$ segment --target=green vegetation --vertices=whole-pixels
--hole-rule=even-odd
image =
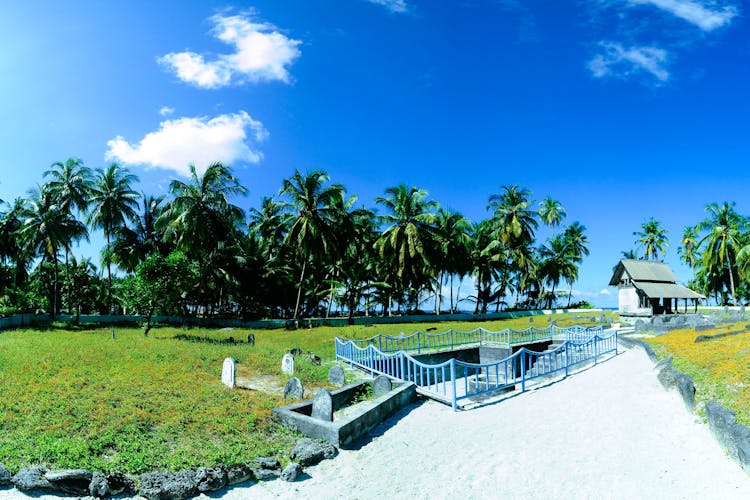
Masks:
[[[403,184],[387,188],[370,209],[320,171],[296,172],[282,181],[278,195],[265,198],[260,207],[245,213],[238,200],[248,192],[227,166],[217,162],[202,171],[191,166],[189,179],[171,181],[167,197],[142,196],[136,189],[138,178],[116,163],[93,171],[76,158],[53,164],[38,189],[8,205],[0,201],[0,314],[48,312],[53,319],[63,310],[73,314],[136,312],[148,317],[154,314],[251,319],[346,315],[435,312],[448,307],[451,313],[470,307],[478,314],[505,309],[536,309],[570,302],[572,286],[589,248],[584,226],[576,221],[563,226],[566,213],[561,203],[548,196],[537,204],[528,189],[508,184],[488,197],[488,217],[474,223],[430,198],[425,190]],[[105,237],[99,268],[73,255],[74,244],[100,229]],[[477,286],[471,295],[457,293],[463,278],[473,275]],[[537,241],[536,232],[541,224],[556,232],[546,241]]]
[[[327,384],[327,373],[334,356],[333,337],[366,338],[379,333],[395,335],[436,327],[438,332],[451,328],[467,331],[480,326],[493,330],[508,328],[524,329],[530,326],[528,317],[492,322],[458,322],[339,327],[320,327],[310,330],[255,331],[255,346],[244,343],[248,330],[216,330],[155,327],[147,338],[140,329],[115,327],[112,340],[112,328],[72,328],[57,324],[46,329],[25,329],[2,331],[0,338],[0,456],[5,465],[14,470],[26,464],[44,463],[58,468],[78,468],[135,473],[163,468],[174,470],[213,464],[229,464],[249,461],[258,456],[275,456],[284,462],[296,438],[270,418],[271,409],[282,404],[280,393],[226,389],[219,380],[224,357],[237,359],[239,377],[276,377],[279,387],[287,380],[280,372],[281,356],[295,347],[319,355],[324,362],[318,367],[307,361],[304,354],[296,359],[295,372],[309,392]],[[579,323],[568,314],[554,316],[560,325]],[[546,326],[545,318],[536,316],[534,326]],[[218,342],[234,337],[236,344]]]
[[[748,385],[750,378],[750,331],[745,331],[745,323],[736,323],[714,331],[706,331],[701,333],[708,335],[732,331],[743,331],[741,334],[696,343],[695,339],[698,334],[692,328],[676,330],[664,335],[647,339],[660,359],[673,355],[674,359],[673,363],[676,368],[693,377],[696,388],[696,399],[700,413],[704,411],[704,404],[713,399],[719,400],[725,407],[737,412],[737,421],[750,426],[750,391]]]

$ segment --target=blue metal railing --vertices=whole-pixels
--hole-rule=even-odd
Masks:
[[[521,391],[525,391],[527,382],[543,377],[564,372],[564,376],[568,376],[570,368],[592,360],[597,364],[599,356],[610,353],[617,353],[617,331],[604,334],[601,326],[590,328],[579,327],[561,328],[553,326],[545,331],[546,339],[559,338],[564,340],[554,351],[536,352],[523,348],[508,357],[496,362],[475,364],[452,359],[438,364],[429,364],[418,361],[407,350],[437,349],[472,344],[488,344],[512,345],[510,331],[492,332],[479,328],[470,332],[452,332],[452,336],[444,337],[449,332],[421,337],[416,334],[406,337],[378,336],[358,341],[335,338],[336,358],[371,372],[414,383],[420,389],[436,399],[449,403],[456,411],[458,401],[505,389],[512,390],[520,385]],[[386,352],[374,344],[382,345],[383,339],[398,339],[407,348],[396,352]],[[527,335],[515,338],[535,338]],[[455,334],[467,335],[458,338]],[[366,343],[364,348],[357,344]]]

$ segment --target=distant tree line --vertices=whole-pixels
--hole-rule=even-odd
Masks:
[[[0,209],[0,313],[47,311],[53,318],[63,310],[74,314],[125,311],[147,315],[166,314],[247,318],[295,318],[311,316],[408,313],[425,311],[454,313],[460,308],[458,291],[462,280],[472,276],[475,285],[468,299],[476,314],[510,307],[521,308],[550,307],[569,298],[583,258],[589,253],[585,227],[577,221],[563,227],[566,211],[560,203],[549,196],[536,205],[527,189],[509,184],[488,198],[488,218],[475,223],[429,199],[427,191],[402,184],[387,189],[369,209],[322,171],[297,172],[283,180],[280,191],[246,213],[235,203],[247,192],[227,166],[215,162],[201,175],[191,166],[189,180],[172,180],[167,197],[142,194],[134,189],[139,178],[117,164],[92,171],[76,158],[54,164],[44,175],[44,183]],[[101,252],[101,272],[91,260],[73,256],[72,247],[99,229],[107,242]],[[534,234],[541,223],[559,232],[539,245]]]
[[[688,284],[689,287],[713,299],[717,304],[726,305],[746,304],[750,302],[750,218],[737,213],[734,202],[725,202],[721,204],[712,203],[705,206],[706,218],[692,226],[684,227],[678,248],[679,259],[693,269],[693,277]],[[652,218],[642,224],[640,231],[635,232],[637,249],[621,252],[624,258],[655,260],[665,256],[668,243],[667,231],[660,223]]]

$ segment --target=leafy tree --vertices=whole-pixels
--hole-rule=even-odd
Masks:
[[[122,225],[114,229],[115,239],[112,246],[112,259],[120,268],[129,273],[134,272],[138,264],[144,261],[149,254],[157,252],[163,255],[168,254],[169,245],[164,242],[163,232],[156,227],[156,222],[164,210],[164,197],[155,197],[143,194],[141,200],[141,212],[132,218],[132,225]]]
[[[548,298],[547,308],[551,308],[555,299],[555,289],[561,280],[565,279],[577,274],[575,269],[576,265],[574,259],[574,255],[569,245],[569,242],[562,233],[550,239],[546,245],[542,246],[540,253],[541,262],[539,268],[540,275],[546,282],[552,286],[551,292]]]
[[[582,263],[584,256],[589,256],[589,250],[587,246],[588,242],[587,236],[585,235],[586,227],[579,222],[575,221],[567,227],[564,232],[564,237],[574,265],[568,269],[568,274],[563,276],[569,285],[568,298],[568,307],[570,307],[570,302],[572,294],[572,288],[573,284],[578,278],[578,265]]]
[[[566,215],[566,211],[560,202],[551,198],[549,195],[540,202],[540,207],[538,213],[540,220],[549,227],[554,228],[560,225]]]
[[[454,275],[464,276],[469,273],[471,269],[468,252],[469,238],[468,232],[472,224],[460,213],[441,208],[436,214],[437,240],[439,247],[439,254],[434,265],[438,275],[438,283],[436,297],[436,314],[440,314],[440,305],[441,299],[439,291],[442,286],[445,272],[450,276],[450,312],[454,313],[453,280]]]
[[[699,242],[699,247],[703,249],[702,256],[702,261],[709,275],[728,275],[731,295],[736,305],[735,282],[734,278],[737,270],[733,266],[742,245],[740,240],[742,231],[746,228],[746,220],[735,211],[734,203],[725,203],[721,205],[713,203],[706,206],[706,210],[709,214],[708,218],[698,224],[699,231],[707,230],[708,234]]]
[[[698,252],[698,243],[699,229],[694,226],[688,226],[683,229],[683,234],[678,249],[678,253],[680,256],[680,260],[692,268],[694,268],[700,256]]]
[[[642,224],[642,230],[632,233],[639,238],[635,242],[644,248],[644,259],[658,260],[659,253],[666,256],[666,246],[668,246],[667,232],[656,219],[651,218]]]
[[[146,317],[146,325],[144,331],[146,337],[152,327],[151,321],[155,313],[174,314],[185,295],[195,284],[197,277],[196,269],[190,263],[184,254],[180,252],[174,252],[165,258],[157,253],[152,254],[144,261],[137,266],[135,275],[126,277],[122,285],[122,292],[126,303],[130,309],[139,314]]]

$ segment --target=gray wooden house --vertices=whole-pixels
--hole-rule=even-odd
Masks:
[[[624,316],[650,316],[658,314],[670,314],[677,313],[680,299],[684,300],[684,308],[686,312],[689,303],[696,308],[699,300],[704,299],[704,296],[677,283],[677,278],[667,264],[660,262],[641,260],[622,259],[618,264],[608,285],[618,287],[619,313]]]

